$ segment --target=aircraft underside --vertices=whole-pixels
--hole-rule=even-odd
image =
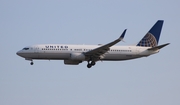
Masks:
[[[32,62],[29,64],[33,65],[33,63],[34,65],[33,60],[64,60],[64,64],[71,65],[79,65],[77,64],[84,62],[82,61],[86,61],[88,62],[87,67],[90,68],[95,65],[97,61],[117,61],[128,60],[138,58],[143,56],[138,55],[134,55],[118,54],[106,54],[105,53],[104,58],[98,59],[88,58],[81,60],[82,59],[73,60],[71,59],[70,54],[64,53],[65,54],[53,53],[45,53],[47,54],[41,53],[35,53],[31,54],[26,54],[30,56],[27,58],[26,59],[26,60],[30,60]]]

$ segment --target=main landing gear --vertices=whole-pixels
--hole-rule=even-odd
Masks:
[[[87,68],[90,68],[96,64],[96,62],[94,61],[90,61],[92,62],[88,61]]]

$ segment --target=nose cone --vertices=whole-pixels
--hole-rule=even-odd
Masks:
[[[16,53],[17,55],[22,57],[22,51],[19,51]]]

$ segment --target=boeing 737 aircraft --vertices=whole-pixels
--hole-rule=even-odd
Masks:
[[[97,61],[115,61],[128,60],[142,57],[146,57],[153,54],[158,53],[160,49],[168,45],[169,45],[169,43],[161,45],[158,45],[159,40],[164,20],[158,20],[154,25],[147,33],[139,42],[137,45],[131,46],[114,46],[114,45],[123,40],[124,37],[126,32],[126,28],[124,31],[121,36],[117,39],[107,44],[101,45],[78,45],[58,44],[44,44],[28,46],[17,52],[17,56],[18,55],[26,59],[26,60],[30,60],[32,62],[29,64],[33,65],[33,60],[35,59],[48,60],[64,60],[64,64],[71,65],[79,65],[77,64],[84,62],[82,61],[87,61],[87,67],[90,68],[95,65]]]

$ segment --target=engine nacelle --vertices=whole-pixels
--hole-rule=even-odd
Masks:
[[[85,60],[85,55],[81,53],[71,53],[70,58],[72,60],[81,61]]]

